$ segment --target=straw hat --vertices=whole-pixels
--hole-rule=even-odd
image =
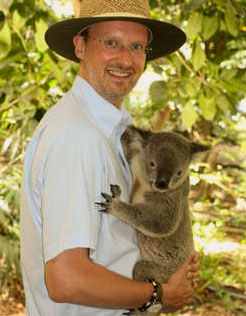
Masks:
[[[185,33],[175,26],[171,24],[162,21],[156,20],[150,18],[150,8],[148,0],[80,0],[79,17],[72,19],[64,20],[53,25],[48,29],[45,35],[45,40],[50,48],[60,55],[75,62],[79,62],[79,60],[74,53],[73,37],[83,29],[93,24],[100,22],[117,20],[137,22],[146,26],[152,31],[153,39],[150,45],[152,49],[147,56],[147,60],[152,60],[169,54],[173,52],[183,45],[186,39]]]

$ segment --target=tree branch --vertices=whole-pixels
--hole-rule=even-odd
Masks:
[[[205,85],[207,85],[207,82],[204,77],[200,72],[199,75],[189,66],[185,59],[181,54],[181,53],[177,51],[176,54],[179,59],[184,67],[189,71],[195,76],[196,76],[201,83]]]

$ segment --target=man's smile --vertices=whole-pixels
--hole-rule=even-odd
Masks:
[[[106,69],[106,72],[111,75],[115,77],[124,78],[129,78],[134,72],[131,70],[123,71],[125,70],[113,69]]]

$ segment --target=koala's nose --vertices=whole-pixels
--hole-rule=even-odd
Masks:
[[[158,176],[156,181],[155,183],[155,187],[161,190],[164,190],[168,188],[171,177],[171,173],[169,171],[165,170],[162,170],[158,172]]]
[[[161,181],[156,181],[155,183],[155,187],[162,190],[169,188],[168,187],[169,182],[168,182],[164,180],[159,180]]]

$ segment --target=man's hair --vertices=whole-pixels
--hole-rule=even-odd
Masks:
[[[84,37],[85,42],[87,42],[89,37],[89,28],[87,28],[80,34],[80,36]]]

